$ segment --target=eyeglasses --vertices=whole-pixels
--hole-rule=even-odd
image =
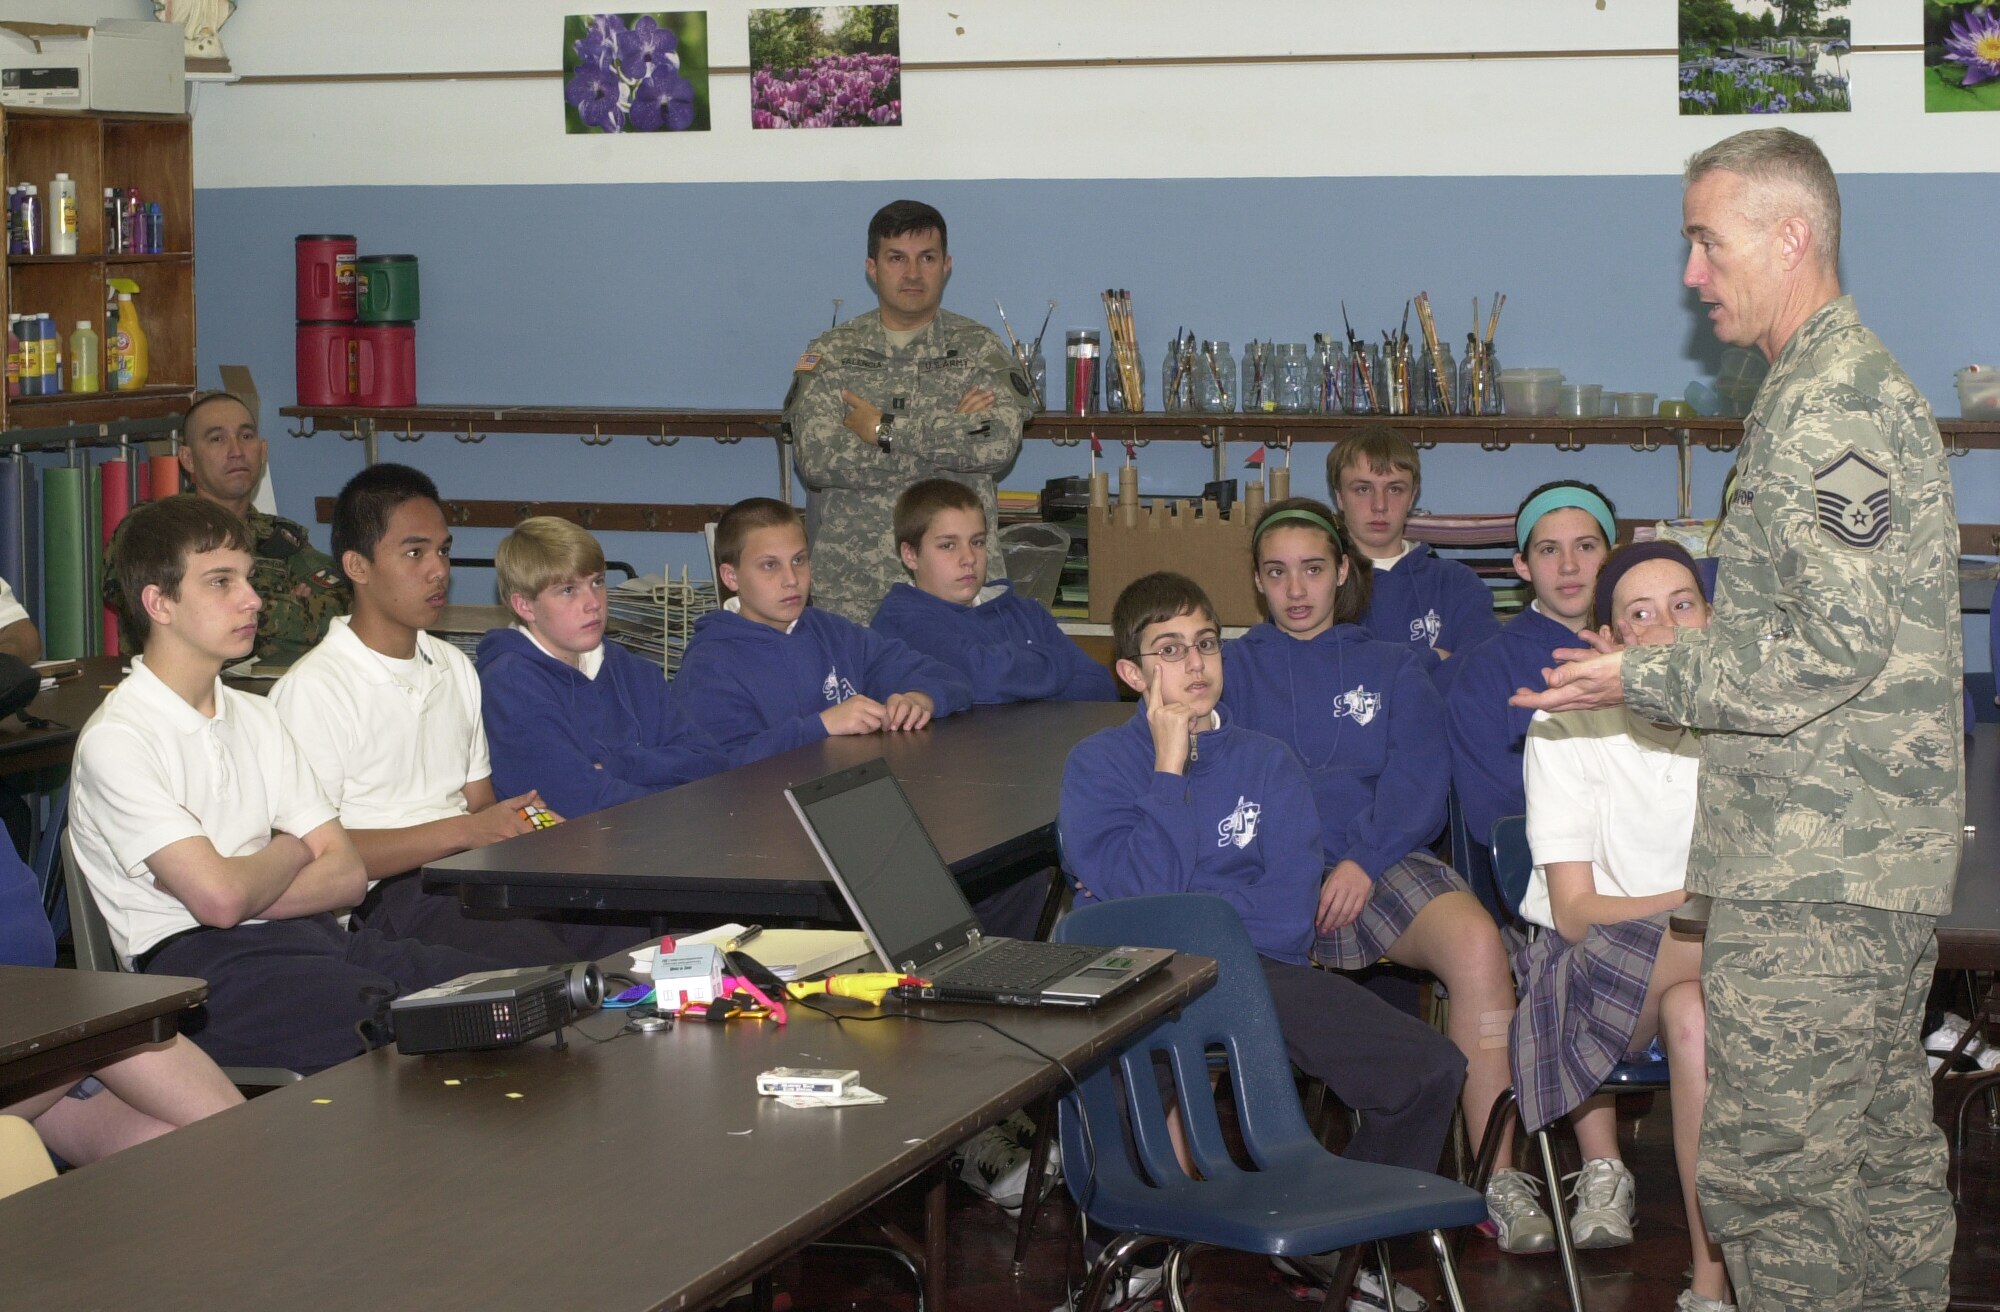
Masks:
[[[1188,644],[1172,641],[1166,642],[1150,652],[1142,652],[1141,656],[1153,656],[1168,663],[1182,663],[1192,651],[1197,651],[1204,656],[1214,656],[1220,651],[1221,641],[1218,636],[1208,635],[1195,640],[1191,648]]]

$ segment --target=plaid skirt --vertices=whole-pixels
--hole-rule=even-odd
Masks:
[[[1521,999],[1510,1028],[1512,1074],[1522,1123],[1531,1133],[1555,1122],[1596,1093],[1609,1073],[1627,1057],[1670,912],[1591,928],[1582,943],[1572,944],[1550,929],[1531,943],[1512,936],[1514,968]]]
[[[1359,970],[1376,963],[1409,927],[1419,913],[1432,899],[1451,891],[1471,892],[1459,875],[1426,852],[1413,852],[1383,872],[1358,918],[1348,926],[1316,938],[1310,954],[1315,963],[1337,970]]]

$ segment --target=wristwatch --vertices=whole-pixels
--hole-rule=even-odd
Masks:
[[[875,444],[882,453],[891,453],[893,449],[893,438],[892,431],[895,418],[894,414],[884,413],[878,421],[875,431]]]

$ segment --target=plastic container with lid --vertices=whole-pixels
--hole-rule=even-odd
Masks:
[[[1967,419],[2000,419],[2000,367],[1973,365],[1960,370],[1955,374],[1961,417]]]
[[[1556,414],[1563,374],[1557,368],[1516,368],[1500,370],[1498,377],[1506,414],[1521,416],[1550,416]]]

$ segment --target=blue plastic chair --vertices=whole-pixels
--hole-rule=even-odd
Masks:
[[[1327,1151],[1314,1137],[1303,1114],[1276,1014],[1254,949],[1233,907],[1211,894],[1169,894],[1116,900],[1080,908],[1056,926],[1055,941],[1164,947],[1217,959],[1220,975],[1213,989],[1134,1040],[1063,1099],[1059,1118],[1065,1180],[1082,1214],[1119,1234],[1093,1264],[1080,1310],[1093,1312],[1140,1248],[1164,1242],[1171,1246],[1166,1289],[1179,1306],[1178,1274],[1189,1248],[1208,1246],[1297,1258],[1429,1230],[1447,1300],[1457,1312],[1464,1307],[1444,1229],[1476,1224],[1486,1216],[1483,1196],[1444,1177],[1397,1167],[1348,1161]],[[1209,1076],[1215,1053],[1233,1088],[1237,1126],[1255,1169],[1240,1166],[1227,1148]],[[1191,1179],[1177,1163],[1155,1065],[1155,1054],[1165,1054],[1172,1071],[1186,1144],[1203,1178]],[[1350,1282],[1357,1261],[1353,1254],[1341,1267]]]
[[[1527,839],[1526,816],[1510,816],[1495,821],[1489,849],[1497,887],[1506,903],[1517,913],[1527,891],[1535,862]],[[1562,1205],[1561,1180],[1549,1127],[1544,1127],[1533,1134],[1540,1157],[1570,1303],[1574,1312],[1586,1312],[1569,1221]],[[1483,1193],[1490,1179],[1502,1136],[1510,1134],[1519,1112],[1514,1089],[1508,1088],[1497,1098],[1477,1157],[1472,1184]],[[1660,1092],[1669,1089],[1668,1063],[1663,1059],[1621,1062],[1605,1079],[1598,1092],[1615,1094]]]

